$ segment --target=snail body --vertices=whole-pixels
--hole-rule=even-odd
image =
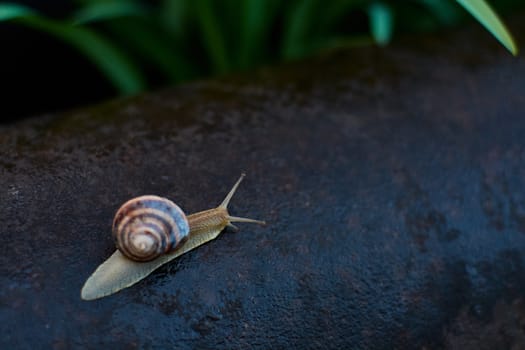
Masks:
[[[92,300],[115,293],[140,281],[157,268],[179,256],[215,238],[227,227],[237,229],[231,222],[240,222],[266,224],[263,221],[229,215],[227,207],[232,197],[245,175],[243,173],[221,204],[215,208],[203,211],[186,216],[182,210],[173,202],[165,198],[149,195],[135,198],[127,202],[118,210],[113,223],[113,236],[118,250],[96,269],[83,286],[80,297],[85,300]]]

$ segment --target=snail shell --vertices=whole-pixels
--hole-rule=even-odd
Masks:
[[[185,214],[177,205],[168,199],[152,195],[148,195],[131,199],[120,207],[114,218],[112,233],[117,247],[124,256],[136,261],[150,261],[180,246],[188,237],[190,230],[189,224]]]

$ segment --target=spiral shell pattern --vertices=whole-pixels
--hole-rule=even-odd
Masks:
[[[132,199],[122,205],[117,212],[114,219],[112,232],[117,247],[124,255],[133,260],[138,261],[150,261],[176,248],[187,239],[190,231],[188,221],[183,211],[173,202],[165,198],[151,195],[147,195]]]

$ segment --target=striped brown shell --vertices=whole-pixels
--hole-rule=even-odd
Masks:
[[[150,261],[176,248],[187,239],[190,231],[188,221],[183,211],[174,203],[168,199],[152,195],[147,195],[132,199],[122,205],[117,212],[114,219],[112,232],[117,248],[127,257],[136,261]]]

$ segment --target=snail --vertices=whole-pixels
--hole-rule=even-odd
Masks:
[[[123,204],[118,210],[113,221],[112,233],[117,249],[110,257],[98,267],[85,283],[81,291],[81,298],[85,300],[94,300],[115,293],[140,281],[160,266],[193,249],[205,243],[214,239],[227,227],[238,230],[231,222],[255,223],[264,225],[265,221],[233,216],[228,213],[228,204],[246,174],[242,174],[220,205],[215,208],[192,214],[186,216],[182,210],[169,199],[151,195],[136,197]]]

